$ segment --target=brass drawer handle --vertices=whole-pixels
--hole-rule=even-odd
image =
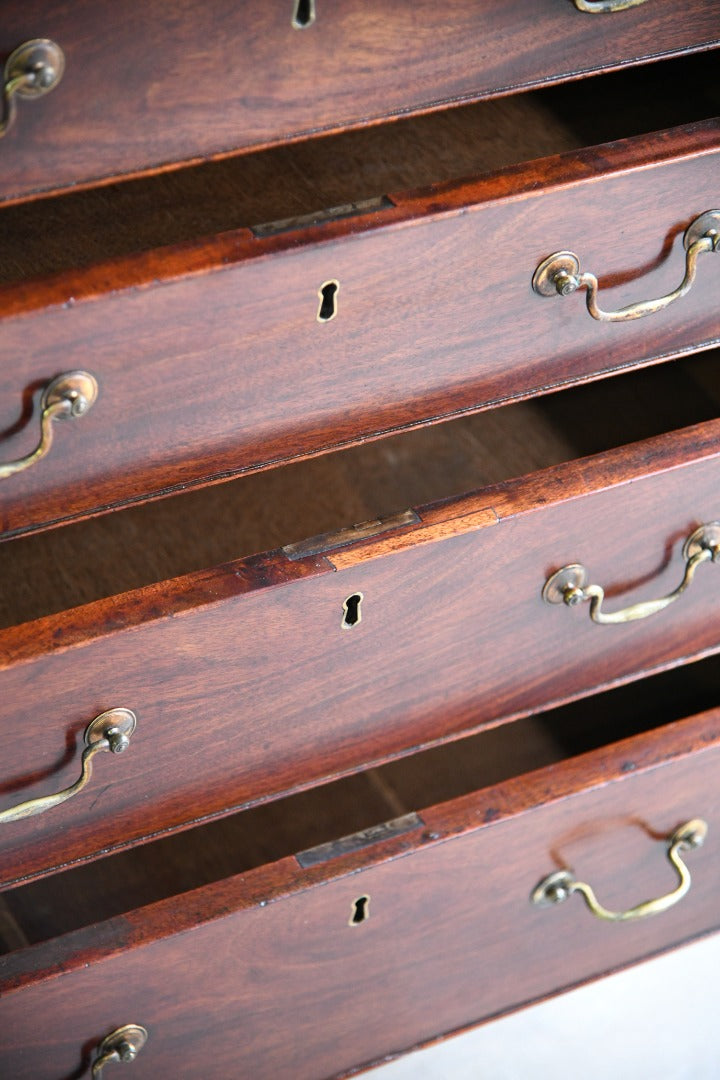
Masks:
[[[677,872],[679,880],[675,889],[663,896],[645,901],[625,911],[617,912],[609,910],[599,903],[591,885],[576,880],[571,870],[555,871],[542,880],[531,893],[531,902],[539,906],[547,906],[563,902],[574,892],[580,893],[592,914],[601,920],[615,922],[636,920],[665,911],[679,902],[690,889],[691,879],[689,871],[679,853],[701,846],[707,834],[708,824],[701,819],[694,819],[681,826],[666,839],[668,859]]]
[[[34,99],[47,94],[57,86],[63,75],[65,62],[63,50],[54,42],[48,39],[33,39],[24,43],[14,50],[7,60],[4,69],[3,96],[3,112],[0,121],[0,137],[4,136],[13,126],[16,115],[16,97]]]
[[[92,1078],[101,1077],[104,1066],[112,1062],[120,1062],[125,1063],[134,1061],[148,1039],[148,1031],[140,1025],[129,1024],[116,1029],[105,1037],[98,1046],[96,1051],[98,1055],[92,1066]]]
[[[620,11],[645,3],[647,0],[572,0],[579,11],[590,13],[604,13]]]
[[[698,216],[690,225],[684,235],[686,258],[685,276],[679,286],[671,292],[659,298],[635,303],[614,311],[605,311],[597,304],[598,280],[594,274],[586,271],[581,273],[579,259],[572,251],[557,251],[538,264],[532,279],[532,287],[538,295],[545,297],[570,295],[583,287],[587,289],[586,296],[587,310],[594,319],[604,322],[628,321],[644,317],[664,309],[672,303],[688,293],[694,282],[696,275],[697,259],[701,253],[720,251],[720,210],[709,210]]]
[[[88,412],[98,396],[98,386],[94,377],[87,372],[79,370],[65,373],[55,378],[44,388],[40,403],[41,438],[36,448],[24,457],[5,464],[0,464],[0,479],[6,478],[31,466],[46,456],[52,445],[53,439],[53,422],[56,420],[80,418]]]
[[[712,522],[700,526],[686,540],[683,547],[683,557],[686,561],[684,576],[679,586],[669,594],[659,599],[640,602],[616,612],[606,613],[601,610],[605,592],[600,585],[587,585],[588,575],[586,568],[580,564],[569,564],[552,574],[545,583],[542,594],[544,600],[551,604],[564,604],[571,607],[586,601],[590,602],[589,612],[591,620],[599,624],[619,624],[646,618],[662,610],[679,598],[691,584],[698,566],[707,561],[720,562],[720,522]]]
[[[43,813],[59,805],[81,792],[90,780],[92,772],[92,758],[99,752],[110,751],[115,754],[120,753],[127,749],[132,734],[136,726],[136,716],[130,709],[116,708],[104,712],[96,717],[87,727],[84,737],[85,747],[82,754],[81,765],[81,775],[71,786],[57,793],[32,799],[0,812],[0,825]]]

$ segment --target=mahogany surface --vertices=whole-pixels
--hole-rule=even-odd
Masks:
[[[661,313],[628,323],[600,324],[589,318],[582,296],[544,299],[531,292],[532,271],[545,256],[562,248],[572,248],[601,279],[601,303],[619,305],[667,292],[680,282],[684,265],[683,232],[695,215],[716,205],[720,125],[714,120],[512,167],[486,178],[391,196],[393,206],[368,214],[259,239],[244,229],[202,243],[179,245],[0,290],[0,349],[5,361],[0,378],[0,427],[5,458],[21,457],[36,437],[37,391],[60,371],[84,367],[99,379],[100,398],[81,422],[63,426],[47,459],[4,482],[0,527],[6,537],[300,457],[691,351],[720,341],[717,295],[720,260],[704,255],[691,293]],[[316,320],[319,287],[332,278],[340,282],[337,317],[323,325]]]
[[[265,223],[355,204],[387,192],[411,191],[467,177],[477,177],[514,165],[589,146],[700,122],[717,116],[720,104],[715,88],[718,53],[714,50],[641,66],[630,66],[583,82],[582,94],[570,93],[564,84],[400,118],[394,123],[373,124],[321,138],[306,139],[127,180],[75,189],[53,199],[33,199],[3,207],[3,251],[0,267],[1,285],[81,268],[116,258]]]
[[[301,1080],[320,1080],[527,1003],[718,927],[720,796],[716,780],[720,759],[720,711],[715,710],[429,809],[413,831],[303,870],[293,857],[105,921],[71,934],[0,957],[0,1067],[15,1080],[80,1077],[98,1040],[118,1025],[131,1022],[147,1025],[151,1038],[133,1065],[138,1080],[168,1072],[180,1078],[295,1075]],[[676,883],[661,841],[681,823],[701,816],[710,826],[705,846],[686,855],[693,886],[681,902],[661,915],[633,923],[606,924],[592,918],[578,896],[555,908],[539,909],[529,903],[530,890],[553,868],[568,866],[593,885],[603,903],[619,910],[669,891]],[[370,895],[369,918],[358,926],[347,925],[356,897]]]
[[[291,560],[280,550],[100,601],[0,632],[4,806],[61,788],[76,778],[80,735],[94,715],[112,706],[130,707],[139,715],[131,748],[119,759],[104,754],[96,762],[94,788],[47,814],[11,824],[0,837],[2,881],[4,885],[337,775],[667,667],[720,649],[716,612],[720,577],[712,564],[699,567],[697,581],[674,607],[645,621],[610,627],[591,624],[586,608],[549,607],[540,596],[546,576],[568,562],[580,561],[606,590],[611,608],[670,592],[682,578],[681,543],[699,523],[720,519],[717,485],[719,421],[715,420],[418,510],[418,522],[372,539]],[[341,628],[343,600],[357,591],[363,594],[363,621],[349,631]]]
[[[27,0],[4,6],[0,37],[0,57],[4,58],[27,38],[49,37],[63,46],[67,66],[60,85],[41,102],[21,102],[16,125],[4,140],[0,199],[17,199],[268,144],[567,79],[630,64],[716,46],[720,43],[716,0],[655,0],[651,6],[603,17],[579,13],[569,0],[483,0],[452,0],[440,6],[431,0],[387,4],[385,0],[336,0],[330,5],[318,2],[316,23],[302,31],[292,28],[293,0],[195,3],[191,0],[126,0],[121,9],[110,1],[78,0],[68,3]]]
[[[124,756],[98,755],[88,790],[51,812],[0,828],[0,988],[0,1076],[21,1080],[81,1080],[102,1037],[122,1023],[145,1023],[151,1034],[132,1076],[329,1080],[719,929],[720,711],[716,698],[720,570],[707,563],[678,604],[644,622],[596,627],[586,608],[548,607],[540,595],[546,576],[567,562],[584,562],[611,610],[670,592],[682,579],[682,541],[703,521],[720,520],[718,382],[702,361],[664,397],[649,375],[679,374],[668,360],[720,345],[719,260],[703,255],[691,294],[661,314],[627,324],[595,324],[581,296],[543,301],[529,287],[534,266],[552,251],[569,247],[600,280],[600,304],[612,308],[670,291],[682,278],[684,229],[701,211],[717,207],[720,138],[714,65],[720,40],[719,0],[659,0],[611,15],[580,14],[570,0],[320,1],[314,26],[292,29],[293,2],[23,1],[2,12],[0,62],[24,39],[48,35],[65,48],[68,68],[58,88],[38,103],[19,102],[16,127],[0,142],[4,269],[0,291],[0,462],[25,454],[36,440],[40,389],[60,371],[86,367],[99,379],[100,399],[81,423],[60,425],[48,459],[3,483],[0,542],[307,457],[309,467],[354,455],[327,452],[423,426],[417,437],[447,431],[459,464],[442,485],[442,502],[432,487],[401,500],[418,508],[366,540],[353,533],[227,562],[227,550],[192,562],[192,530],[223,530],[228,517],[199,513],[187,528],[188,552],[172,531],[151,537],[133,515],[175,506],[191,520],[194,498],[231,495],[231,484],[6,545],[8,629],[0,629],[0,810],[75,781],[86,723],[113,705],[135,709],[139,725]],[[662,837],[694,816],[709,822],[707,845],[686,856],[694,884],[681,903],[659,917],[617,926],[594,921],[578,897],[547,911],[529,904],[530,889],[553,868],[571,867],[617,910],[673,888]],[[435,423],[648,364],[638,397],[595,395],[592,422],[571,392],[544,398],[551,420],[515,425],[507,444],[481,443],[479,473],[463,482],[459,428],[483,417]],[[287,853],[420,807],[420,819],[401,835],[310,865]],[[253,225],[372,196],[379,207],[264,231]],[[82,531],[108,525],[117,531],[99,560],[83,559]],[[141,549],[207,569],[155,570],[152,556],[134,581]],[[337,318],[318,322],[319,288],[339,281]],[[23,573],[23,548],[47,542],[47,574]],[[306,520],[283,505],[258,515],[260,532],[281,522]],[[362,593],[362,622],[342,629],[343,601]],[[369,920],[348,925],[357,897],[369,896]],[[392,484],[403,489],[392,440],[385,440]],[[613,93],[589,74],[616,69]],[[229,554],[275,548],[277,534]],[[345,522],[343,493],[331,492],[332,512]],[[576,700],[569,718],[542,712]],[[246,519],[257,514],[240,479]],[[75,576],[96,592],[72,595]],[[376,487],[371,469],[352,489]],[[652,422],[627,422],[646,407]]]

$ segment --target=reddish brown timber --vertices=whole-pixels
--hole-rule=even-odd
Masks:
[[[719,650],[717,610],[720,576],[712,563],[698,567],[696,582],[672,608],[648,619],[615,626],[594,625],[585,605],[573,609],[547,606],[540,595],[547,576],[567,563],[581,562],[606,590],[611,609],[667,594],[681,582],[683,540],[702,523],[720,520],[718,485],[720,421],[712,421],[418,510],[412,523],[344,547],[315,545],[311,555],[271,553],[109,598],[0,632],[2,722],[3,806],[59,790],[77,778],[80,736],[93,716],[118,705],[136,711],[139,723],[130,748],[120,758],[102,754],[95,766],[94,787],[43,815],[7,824],[0,835],[1,882],[6,884],[379,762]],[[362,595],[362,619],[345,628],[348,598]]]
[[[718,926],[720,713],[714,710],[425,810],[420,827],[303,870],[293,856],[102,922],[102,870],[112,873],[112,861],[97,864],[97,924],[0,958],[0,1067],[15,1080],[46,1080],[79,1075],[101,1038],[120,1023],[141,1023],[151,1035],[133,1066],[139,1079],[167,1072],[179,1078],[294,1075],[300,1080],[322,1080],[535,1000],[696,937]],[[674,907],[653,918],[617,925],[594,920],[578,896],[555,908],[541,909],[530,904],[531,889],[551,870],[568,865],[593,886],[604,904],[622,911],[645,898],[666,895],[675,883],[662,840],[682,823],[701,816],[710,827],[705,847],[683,854],[693,879],[689,893]],[[348,926],[356,900],[369,896],[369,919]]]
[[[50,279],[0,289],[0,426],[4,461],[20,457],[34,445],[39,389],[62,370],[85,368],[99,381],[99,399],[79,423],[61,426],[48,457],[2,483],[0,532],[7,537],[371,438],[708,347],[720,340],[717,294],[720,260],[703,255],[690,294],[657,315],[627,323],[597,323],[587,313],[582,295],[543,299],[530,288],[535,266],[550,253],[567,246],[600,276],[603,303],[613,306],[661,295],[678,285],[684,263],[682,236],[691,219],[716,205],[720,125],[713,121],[545,159],[476,180],[413,194],[391,194],[391,205],[366,214],[259,238],[244,229],[200,243],[158,250]],[[336,318],[318,322],[320,286],[338,281]]]
[[[535,0],[531,13],[521,0],[451,0],[440,7],[431,0],[387,5],[386,0],[337,0],[330,6],[318,3],[314,23],[297,30],[293,25],[297,0],[210,2],[200,8],[190,0],[179,0],[170,8],[161,0],[125,0],[121,16],[111,0],[67,3],[26,0],[3,5],[0,50],[2,61],[23,42],[39,37],[52,39],[65,50],[65,72],[58,86],[39,102],[19,101],[16,122],[2,142],[3,164],[0,199],[17,199],[135,174],[412,113],[579,77],[591,73],[716,46],[720,43],[716,4],[707,0],[657,0],[650,6],[599,18],[578,12],[569,0]]]

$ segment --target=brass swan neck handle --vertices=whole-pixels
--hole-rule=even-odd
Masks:
[[[59,420],[80,418],[86,414],[97,399],[98,385],[94,377],[86,371],[77,370],[65,373],[51,380],[44,389],[40,401],[40,440],[36,447],[22,458],[0,465],[0,479],[6,478],[30,467],[46,456],[53,444],[54,422]]]
[[[96,1050],[97,1056],[93,1063],[91,1077],[95,1080],[102,1077],[104,1066],[111,1063],[131,1063],[138,1055],[148,1039],[148,1031],[140,1025],[134,1024],[127,1024],[113,1031],[103,1038]]]
[[[609,13],[621,11],[643,4],[647,0],[573,0],[574,5],[579,11],[589,13]]]
[[[0,139],[10,131],[16,120],[16,98],[34,99],[43,96],[53,90],[61,80],[64,70],[65,62],[63,50],[54,42],[48,39],[33,39],[25,42],[13,51],[6,61],[2,87],[2,113],[0,117]]]
[[[611,311],[603,310],[598,303],[598,278],[589,271],[581,272],[579,256],[570,251],[558,251],[544,259],[537,267],[532,278],[532,289],[541,297],[568,296],[581,289],[586,288],[586,307],[593,319],[603,322],[618,322],[635,320],[661,311],[688,293],[696,278],[698,258],[701,254],[720,251],[720,210],[708,210],[697,217],[687,229],[684,238],[686,257],[685,273],[682,281],[673,291],[659,298],[636,302],[620,309]]]
[[[633,907],[622,911],[613,911],[606,908],[598,901],[594,891],[589,884],[577,880],[571,870],[555,871],[543,879],[531,893],[531,902],[538,906],[548,906],[563,902],[576,891],[581,895],[593,916],[604,921],[615,922],[633,921],[664,912],[679,902],[687,893],[691,886],[690,872],[681,857],[681,852],[694,849],[702,845],[707,833],[708,825],[701,819],[694,819],[679,827],[667,839],[667,858],[677,872],[678,882],[676,888],[660,897],[641,902]]]
[[[115,754],[122,753],[129,746],[130,738],[136,727],[136,716],[130,709],[116,708],[102,713],[89,724],[85,732],[80,777],[70,786],[56,793],[31,799],[0,812],[0,825],[6,824],[43,813],[52,809],[78,794],[85,788],[92,775],[92,759],[97,753],[109,751]]]
[[[546,580],[542,593],[545,602],[573,607],[584,602],[589,602],[590,619],[597,624],[619,624],[646,618],[662,610],[678,599],[692,583],[698,566],[705,562],[720,562],[720,522],[710,522],[699,527],[687,538],[683,547],[683,556],[686,560],[685,571],[681,582],[671,593],[658,599],[640,602],[615,612],[606,612],[601,609],[606,593],[601,585],[587,584],[588,572],[582,564],[569,564],[554,573]]]

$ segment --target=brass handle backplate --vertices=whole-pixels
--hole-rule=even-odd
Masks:
[[[100,1078],[105,1065],[113,1062],[126,1063],[134,1061],[148,1039],[148,1031],[140,1025],[129,1024],[121,1027],[108,1034],[100,1043],[97,1048],[97,1056],[92,1066],[92,1079]]]
[[[677,872],[679,881],[675,889],[663,896],[645,901],[629,909],[619,912],[610,910],[600,904],[591,886],[576,879],[570,870],[555,871],[543,879],[531,893],[531,902],[541,907],[561,903],[576,891],[581,894],[588,908],[595,917],[604,921],[617,922],[633,921],[663,912],[678,903],[689,891],[691,884],[690,873],[679,853],[702,846],[708,830],[707,823],[701,819],[694,819],[677,828],[666,841],[668,859]]]
[[[64,70],[65,62],[63,50],[54,42],[48,39],[33,39],[24,43],[12,52],[5,63],[2,93],[2,116],[0,116],[0,137],[4,136],[13,126],[16,116],[16,98],[34,99],[42,96],[53,90],[61,80]]]
[[[0,465],[0,479],[6,478],[31,466],[46,456],[52,445],[53,439],[53,425],[56,420],[80,418],[88,412],[98,396],[98,385],[94,377],[87,372],[79,370],[65,373],[55,378],[44,388],[40,403],[40,416],[41,434],[39,443],[32,451],[20,459]]]
[[[607,13],[621,11],[645,3],[647,0],[572,0],[576,8],[580,11],[590,13]]]
[[[117,754],[126,750],[136,726],[136,716],[131,710],[123,708],[115,708],[98,715],[87,727],[84,737],[84,748],[81,761],[81,776],[70,786],[57,793],[32,799],[0,812],[0,825],[37,815],[52,809],[78,794],[84,789],[91,777],[92,771],[92,759],[97,753],[107,751]]]
[[[542,297],[568,296],[582,288],[586,289],[586,304],[589,314],[596,320],[604,322],[628,321],[644,317],[662,310],[688,293],[695,280],[698,256],[706,252],[716,252],[720,250],[720,210],[708,210],[697,217],[686,230],[684,237],[686,256],[685,276],[679,286],[671,292],[659,298],[637,302],[615,311],[605,311],[597,304],[598,280],[593,273],[580,271],[579,257],[571,251],[558,251],[544,259],[535,270],[532,280],[533,290]]]
[[[551,604],[564,604],[572,607],[589,600],[589,613],[592,621],[599,624],[612,624],[625,623],[646,618],[662,610],[679,598],[691,584],[698,566],[707,561],[720,562],[720,522],[711,522],[698,527],[686,540],[683,547],[683,556],[686,561],[684,576],[677,588],[662,598],[640,602],[616,612],[603,612],[604,590],[600,585],[587,585],[588,575],[586,568],[580,564],[569,564],[552,574],[545,583],[542,594],[544,600]]]

